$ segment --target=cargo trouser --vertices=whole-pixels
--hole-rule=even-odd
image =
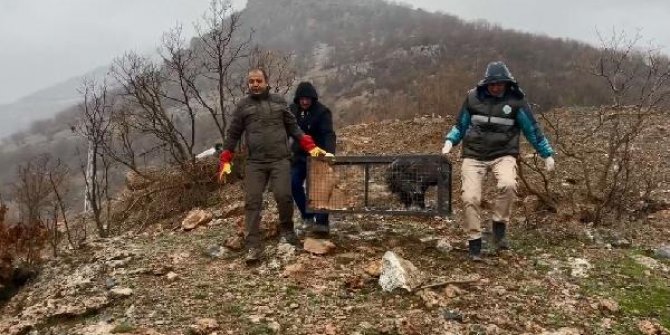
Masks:
[[[463,160],[461,172],[462,178],[462,199],[464,206],[464,214],[467,233],[470,240],[481,238],[482,234],[480,213],[481,209],[482,185],[489,169],[493,172],[497,182],[497,194],[493,210],[493,221],[500,222],[509,223],[513,204],[515,200],[517,185],[516,179],[517,175],[517,165],[516,158],[512,156],[504,156],[494,160],[488,161],[481,161],[469,158]]]
[[[246,243],[248,247],[256,247],[260,245],[261,238],[260,233],[260,222],[264,189],[269,183],[277,205],[281,232],[289,232],[293,230],[293,203],[291,191],[290,164],[288,159],[278,161],[269,163],[247,162],[245,173],[245,188],[246,192],[245,201],[245,219],[247,234]]]

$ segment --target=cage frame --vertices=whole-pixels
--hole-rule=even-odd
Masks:
[[[452,178],[453,167],[451,162],[446,156],[437,154],[404,154],[400,155],[351,155],[327,157],[308,157],[306,167],[308,171],[305,184],[306,198],[306,210],[308,213],[321,214],[370,214],[393,215],[426,216],[434,216],[449,217],[453,214],[452,209],[453,192],[452,187],[453,185]],[[439,177],[437,187],[437,208],[434,210],[419,210],[415,209],[399,210],[392,209],[388,210],[368,208],[370,175],[370,166],[374,165],[391,164],[396,160],[401,158],[418,159],[437,159],[440,163],[440,176],[443,172],[442,169],[446,166],[449,177],[445,180]],[[310,177],[310,165],[313,160],[326,160],[333,165],[364,165],[364,207],[361,209],[319,209],[311,208],[309,193]],[[448,196],[445,209],[443,200],[447,194]]]

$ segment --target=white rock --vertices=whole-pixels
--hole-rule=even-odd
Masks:
[[[614,313],[618,312],[620,308],[618,303],[615,300],[611,299],[604,299],[599,302],[599,304],[600,308],[606,312],[610,313]]]
[[[424,237],[420,238],[420,242],[424,243],[428,243],[432,242],[436,240],[436,237],[432,236],[426,236],[428,237]]]
[[[220,246],[216,245],[211,245],[204,251],[206,255],[210,257],[215,259],[219,259],[223,257],[226,253],[226,249]]]
[[[273,259],[267,264],[267,268],[271,270],[277,270],[281,269],[281,262],[277,259]]]
[[[200,209],[193,209],[182,222],[181,226],[185,230],[191,230],[203,224],[207,223],[212,220],[213,214],[209,211],[204,210]]]
[[[319,255],[323,255],[327,254],[335,249],[336,247],[334,243],[328,240],[310,238],[306,238],[304,242],[304,247],[303,245],[304,250],[313,254]]]
[[[218,219],[214,220],[211,220],[208,224],[207,222],[207,226],[211,227],[214,226],[222,225],[225,221],[222,219]]]
[[[281,329],[281,325],[276,321],[272,320],[274,321],[272,321],[268,323],[268,327],[275,333],[279,333]]]
[[[131,306],[127,308],[124,314],[125,316],[129,318],[133,318],[135,315],[136,308],[135,305],[131,305]]]
[[[449,241],[446,239],[441,239],[437,241],[436,245],[436,249],[442,253],[446,254],[453,250],[453,248]]]
[[[96,335],[106,335],[111,334],[111,332],[114,328],[115,326],[113,324],[109,324],[105,322],[100,322],[97,324],[88,326],[78,331],[79,334]]]
[[[106,262],[106,265],[110,268],[114,269],[119,268],[125,268],[132,258],[129,257],[124,259],[113,260]]]
[[[167,280],[170,281],[174,281],[178,279],[179,277],[179,275],[177,273],[173,272],[169,272],[166,276]]]
[[[121,288],[117,287],[110,290],[110,292],[113,296],[122,297],[128,297],[132,295],[133,294],[133,290],[129,288]]]
[[[664,335],[670,333],[670,331],[669,331],[662,326],[656,322],[655,322],[648,320],[642,320],[638,322],[638,329],[642,334],[647,335]]]
[[[653,258],[641,255],[635,255],[631,257],[639,264],[651,270],[655,270],[659,269],[663,271],[668,272],[668,267]]]
[[[588,260],[581,258],[570,258],[571,275],[572,277],[581,278],[587,278],[589,270],[593,267]]]
[[[384,255],[382,261],[382,272],[379,279],[379,283],[384,291],[390,292],[397,288],[401,288],[411,292],[414,289],[421,285],[423,276],[419,270],[410,262],[398,256],[393,251],[387,251]]]
[[[277,255],[283,262],[287,262],[295,258],[296,249],[293,245],[286,243],[279,243],[277,247]]]
[[[655,251],[655,256],[661,259],[670,259],[670,245],[663,245]]]

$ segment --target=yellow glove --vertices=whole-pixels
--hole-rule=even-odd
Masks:
[[[227,175],[229,175],[231,172],[231,163],[224,163],[221,169],[220,168],[219,177],[218,175],[219,182],[225,182]]]
[[[309,151],[310,156],[315,157],[316,157],[328,154],[327,152],[322,149],[318,147],[315,147],[315,148]]]

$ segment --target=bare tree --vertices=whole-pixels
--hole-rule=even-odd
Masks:
[[[640,148],[643,143],[640,139],[641,134],[660,113],[660,107],[664,106],[670,94],[670,62],[654,48],[639,49],[640,36],[636,35],[631,38],[621,32],[607,40],[603,39],[601,50],[587,67],[589,73],[598,78],[609,88],[613,104],[586,111],[570,111],[572,117],[562,118],[560,114],[546,113],[542,117],[553,135],[553,140],[564,164],[580,167],[581,175],[570,178],[573,183],[579,182],[585,191],[585,200],[577,206],[586,207],[586,220],[596,223],[602,223],[608,214],[614,214],[617,219],[641,200],[648,202],[652,189],[658,184],[651,180],[655,175],[649,171],[649,159]],[[543,189],[534,189],[522,175],[522,180],[532,194],[550,194],[549,177],[534,167],[543,181]],[[536,164],[524,164],[525,167],[532,167]]]
[[[4,226],[5,224],[5,218],[7,211],[8,213],[8,208],[0,196],[0,226]]]
[[[60,221],[59,215],[61,219],[65,230],[67,241],[72,248],[78,247],[79,243],[74,241],[74,237],[71,231],[64,197],[68,191],[67,184],[69,180],[69,168],[58,158],[55,163],[50,166],[47,170],[47,176],[52,194],[52,220],[53,226],[46,228],[50,233],[50,240],[53,250],[54,256],[57,256],[57,249],[60,238],[58,225]]]
[[[176,105],[175,115],[185,114],[187,120],[185,123],[187,129],[181,130],[176,126],[175,128],[182,140],[183,144],[186,148],[190,157],[189,162],[194,162],[193,157],[193,148],[195,144],[196,134],[196,126],[197,110],[195,104],[200,93],[195,84],[200,74],[196,61],[195,55],[193,50],[187,47],[184,37],[182,35],[182,27],[178,25],[163,36],[162,48],[160,52],[165,70],[164,85],[166,89],[158,91],[164,99]]]
[[[48,167],[51,159],[49,155],[40,155],[19,166],[17,170],[16,181],[13,186],[14,196],[18,205],[20,216],[20,221],[15,230],[15,235],[13,239],[16,243],[16,254],[24,254],[26,262],[31,263],[39,258],[39,252],[42,248],[45,236],[43,232],[47,222],[46,217],[48,209],[51,207],[51,189],[49,185],[47,174]]]
[[[95,124],[90,121],[98,120],[100,126],[104,126],[105,134],[99,144],[96,151],[105,156],[109,159],[124,166],[143,178],[149,178],[140,168],[137,160],[138,156],[137,152],[138,148],[141,144],[136,143],[141,138],[134,124],[135,117],[133,114],[132,107],[127,104],[120,103],[117,99],[111,99],[110,97],[114,96],[115,92],[109,92],[106,83],[98,86],[85,83],[83,84],[89,88],[82,91],[82,95],[89,94],[88,101],[100,100],[101,96],[105,100],[110,100],[104,103],[91,104],[88,109],[81,109],[85,115],[84,120],[88,120],[88,124]],[[80,127],[76,126],[73,128],[81,135],[88,137],[80,131]]]
[[[49,155],[42,155],[29,160],[26,164],[18,166],[14,188],[14,195],[19,208],[20,217],[22,222],[27,225],[38,225],[42,223],[44,218],[44,211],[48,204],[48,200],[51,190],[47,180],[46,167],[50,159]]]
[[[98,85],[93,81],[84,81],[81,91],[83,102],[80,106],[82,113],[81,122],[74,129],[87,140],[87,160],[80,165],[84,178],[86,188],[85,193],[86,203],[85,207],[92,212],[92,217],[100,237],[106,237],[109,232],[109,222],[104,218],[109,218],[109,213],[104,211],[109,204],[109,182],[108,175],[111,164],[110,158],[105,153],[105,148],[109,147],[110,136],[112,128],[111,113],[113,105],[105,83]]]
[[[138,130],[140,134],[154,136],[166,149],[175,163],[182,166],[193,160],[192,144],[186,135],[179,130],[174,113],[170,112],[164,97],[168,96],[166,81],[166,75],[163,70],[149,59],[133,53],[129,53],[115,61],[111,73],[121,87],[122,93],[134,107],[133,112],[133,126]]]
[[[199,42],[194,48],[201,58],[201,64],[204,70],[202,81],[208,84],[214,83],[216,95],[213,100],[204,94],[198,94],[196,97],[200,103],[208,112],[215,124],[223,141],[225,137],[225,131],[227,127],[227,117],[229,106],[232,106],[231,100],[238,96],[239,81],[235,78],[241,73],[240,61],[248,57],[249,48],[252,38],[252,32],[245,36],[240,36],[241,14],[233,11],[231,0],[212,0],[208,11],[203,17],[202,25],[197,24],[195,28],[198,32]],[[195,87],[196,82],[191,83],[193,90],[199,92]]]
[[[288,53],[284,53],[280,51],[263,49],[257,46],[253,49],[249,58],[249,68],[260,68],[265,70],[269,79],[269,84],[274,93],[284,95],[288,93],[292,87],[296,79],[297,72],[294,65],[293,58],[293,54]]]

